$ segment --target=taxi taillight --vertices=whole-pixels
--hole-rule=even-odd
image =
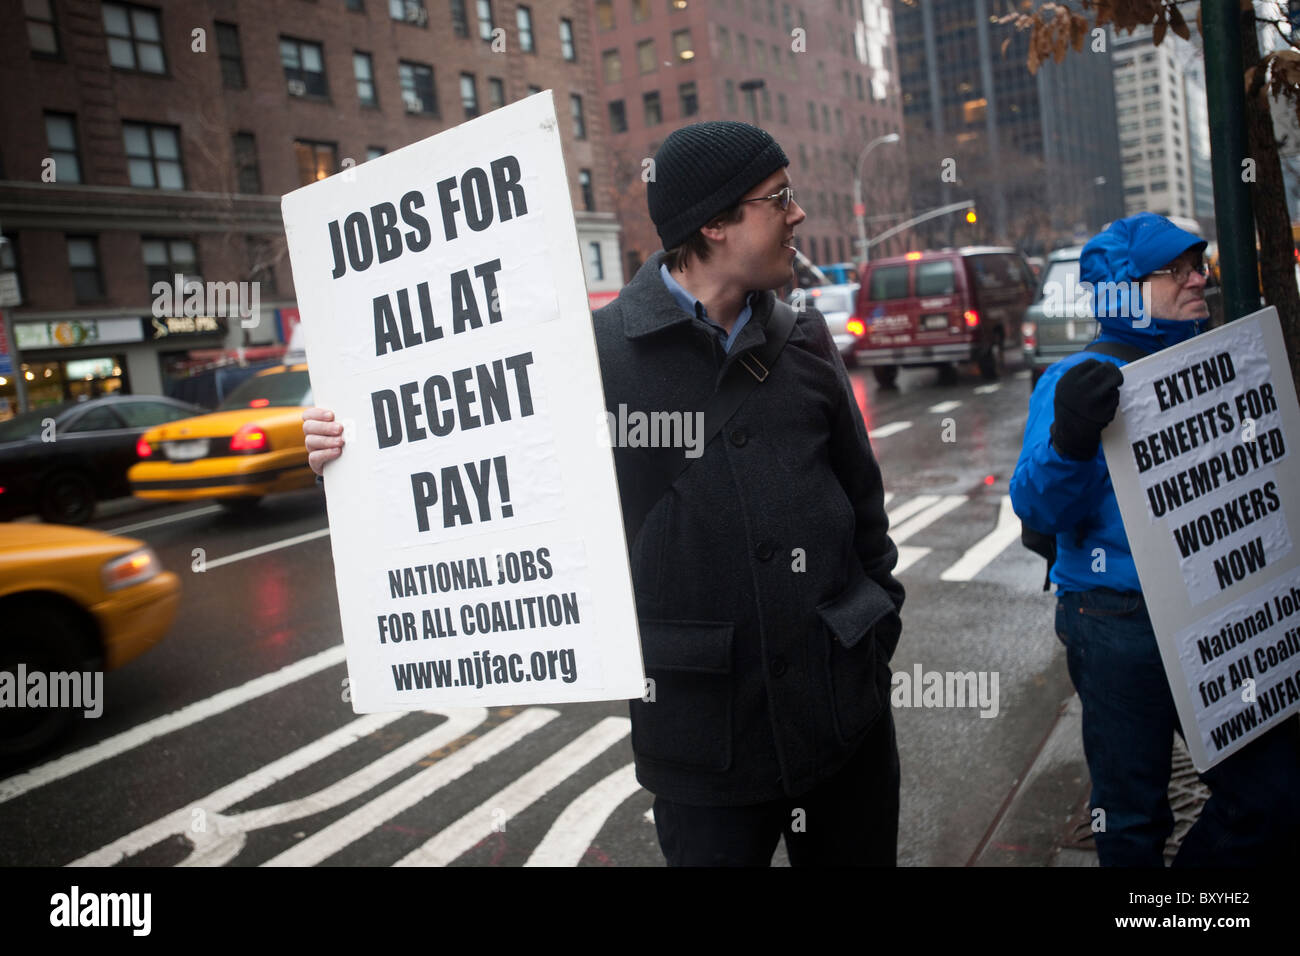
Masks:
[[[142,436],[138,441],[136,447],[136,453],[139,458],[146,458],[151,457],[153,450],[150,444]]]
[[[237,452],[258,452],[268,450],[268,440],[265,431],[258,426],[250,423],[240,427],[233,435],[230,442],[230,450]]]

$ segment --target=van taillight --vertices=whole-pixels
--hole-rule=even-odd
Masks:
[[[971,328],[977,327],[980,321],[978,312],[975,310],[966,310],[964,313],[964,318],[967,326]]]
[[[1032,322],[1024,322],[1022,325],[1022,334],[1023,344],[1025,348],[1033,349],[1036,348],[1036,323]]]

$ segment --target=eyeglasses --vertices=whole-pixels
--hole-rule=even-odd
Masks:
[[[778,192],[771,195],[742,200],[740,202],[754,202],[768,200],[775,200],[779,201],[782,210],[787,210],[791,202],[794,201],[794,191],[792,187],[786,186]]]
[[[1184,284],[1194,272],[1204,278],[1208,276],[1209,268],[1202,259],[1192,263],[1184,262],[1175,264],[1170,267],[1154,271],[1148,274],[1148,277],[1163,276],[1170,276],[1179,285]]]

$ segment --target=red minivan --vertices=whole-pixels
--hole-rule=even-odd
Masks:
[[[1014,249],[1001,247],[969,247],[907,254],[873,261],[861,267],[862,283],[849,330],[859,337],[852,354],[858,364],[870,366],[881,387],[893,386],[900,365],[932,365],[951,375],[953,363],[973,361],[986,379],[996,379],[1001,371],[1005,349],[1019,349],[1022,316],[1032,298],[1035,282],[1025,257]]]

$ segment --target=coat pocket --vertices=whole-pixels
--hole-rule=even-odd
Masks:
[[[875,721],[888,697],[889,673],[887,662],[896,644],[901,627],[895,606],[885,591],[875,582],[864,576],[831,601],[818,607],[818,613],[828,632],[826,658],[833,716],[839,738],[846,743],[854,741]]]
[[[641,620],[640,631],[643,657],[647,677],[654,682],[648,686],[648,699],[631,701],[633,749],[637,756],[690,769],[720,772],[729,769],[732,758],[732,723],[733,719],[732,652],[734,627],[731,623],[679,621]]]

